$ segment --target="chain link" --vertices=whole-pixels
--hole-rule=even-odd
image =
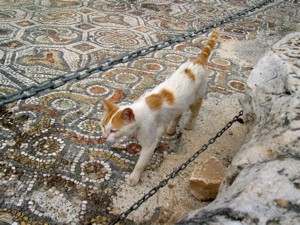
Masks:
[[[168,175],[166,179],[162,180],[157,186],[153,188],[139,200],[130,207],[127,211],[123,212],[117,216],[116,220],[109,224],[111,225],[116,224],[116,223],[124,220],[131,212],[136,210],[137,209],[147,200],[151,197],[156,194],[159,189],[167,185],[170,179],[172,179],[178,176],[179,172],[183,170],[192,162],[203,152],[211,145],[220,137],[222,136],[224,132],[230,128],[243,114],[243,111],[241,110],[238,115],[234,117],[231,121],[226,124],[223,129],[218,132],[214,137],[209,140],[207,144],[205,144],[196,152],[191,156],[188,160],[178,167],[178,169],[172,172]]]
[[[196,36],[200,33],[207,33],[210,29],[218,27],[226,23],[228,23],[234,20],[258,9],[274,1],[275,0],[265,0],[255,5],[222,19],[201,27],[197,30],[192,30],[186,34],[179,35],[174,38],[170,38],[152,45],[148,47],[143,48],[131,53],[122,54],[116,59],[112,60],[106,59],[98,63],[96,67],[92,68],[87,67],[76,70],[74,73],[68,76],[64,75],[59,76],[42,83],[38,85],[31,85],[11,94],[5,95],[0,96],[0,107],[6,104],[22,99],[26,99],[36,95],[40,92],[49,89],[55,89],[64,85],[68,82],[75,79],[80,80],[84,79],[92,75],[93,73],[101,71],[103,72],[108,70],[114,67],[115,65],[128,62],[140,56],[144,56],[150,53],[170,46],[175,43],[179,43],[184,41],[188,38],[192,38]]]

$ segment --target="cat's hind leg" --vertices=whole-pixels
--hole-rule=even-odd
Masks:
[[[176,132],[176,127],[177,127],[179,122],[182,115],[179,115],[179,116],[173,119],[170,124],[167,130],[167,134],[172,135],[174,135]]]
[[[193,129],[198,115],[202,104],[203,99],[202,97],[200,98],[191,105],[190,106],[191,114],[189,119],[185,127],[186,130],[191,130]]]

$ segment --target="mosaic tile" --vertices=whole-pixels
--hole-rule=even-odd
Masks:
[[[12,103],[0,109],[0,223],[9,224],[106,224],[117,217],[111,212],[114,206],[112,200],[131,172],[139,156],[141,147],[135,137],[126,137],[117,144],[107,144],[101,137],[102,98],[107,98],[116,103],[128,103],[137,99],[141,94],[162,82],[184,62],[197,55],[206,42],[208,34],[204,34],[117,66],[108,71],[96,73],[85,79],[71,81],[56,90],[46,90],[31,98]],[[92,68],[100,61],[106,58],[114,58],[119,54],[130,52],[199,27],[234,12],[242,10],[252,4],[251,1],[219,1],[215,0],[197,1],[114,1],[37,1],[27,0],[25,1],[2,1],[0,13],[0,94],[7,95],[27,86],[38,84],[60,75],[66,75],[80,68],[88,66]],[[221,34],[216,49],[227,41],[261,40],[292,31],[299,21],[299,4],[285,1],[265,8],[243,18],[224,25],[220,28]],[[244,92],[246,78],[252,69],[252,65],[240,65],[236,61],[221,57],[214,51],[206,67],[209,76],[207,92],[229,95],[238,92]],[[166,155],[174,153],[185,154],[185,142],[179,130],[173,137],[163,136],[147,170],[152,171],[158,170]],[[147,217],[147,224],[152,224],[158,221],[168,224],[169,219],[162,206]],[[134,224],[129,219],[123,224]]]
[[[31,43],[38,44],[60,45],[64,45],[80,41],[82,38],[81,33],[74,30],[75,29],[64,27],[49,27],[49,25],[46,29],[44,26],[34,26],[36,27],[26,29],[26,32],[22,38],[22,39],[27,41]]]
[[[29,21],[20,21],[22,22],[17,22],[18,25],[22,26],[26,27],[24,26],[30,26],[35,24]]]
[[[83,30],[88,30],[92,28],[93,28],[95,27],[87,24],[83,24],[75,26]]]
[[[0,48],[5,49],[12,49],[17,48],[23,45],[21,42],[17,41],[11,41],[6,43],[0,44]]]
[[[76,48],[82,51],[84,51],[89,50],[95,48],[93,46],[86,44],[79,44],[81,45],[77,45],[73,47]]]

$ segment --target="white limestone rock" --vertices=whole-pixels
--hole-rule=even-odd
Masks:
[[[300,179],[299,175],[300,173],[299,160],[291,158],[281,158],[283,159],[269,161],[248,166],[244,168],[231,186],[224,192],[212,203],[206,207],[190,214],[181,224],[226,224],[226,222],[237,224],[267,224],[273,222],[273,224],[300,224]]]
[[[272,47],[259,61],[251,73],[247,82],[247,88],[245,97],[241,102],[244,112],[244,118],[249,128],[249,132],[246,142],[234,158],[221,185],[217,199],[206,207],[192,213],[178,224],[261,224],[300,224],[300,102],[300,32],[288,35]]]

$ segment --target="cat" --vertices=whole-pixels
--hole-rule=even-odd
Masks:
[[[206,90],[207,80],[207,75],[205,71],[205,66],[219,36],[219,30],[214,28],[208,40],[197,59],[192,59],[184,63],[167,79],[152,90],[144,94],[132,104],[122,106],[118,106],[106,99],[103,99],[104,115],[101,121],[102,133],[102,138],[109,142],[113,142],[121,137],[136,134],[139,141],[142,146],[139,158],[132,172],[127,181],[130,186],[136,185],[139,181],[142,173],[149,162],[160,139],[164,131],[165,126],[169,125],[166,132],[171,135],[176,134],[176,128],[183,113],[190,108],[191,114],[185,129],[190,130],[194,127]]]

